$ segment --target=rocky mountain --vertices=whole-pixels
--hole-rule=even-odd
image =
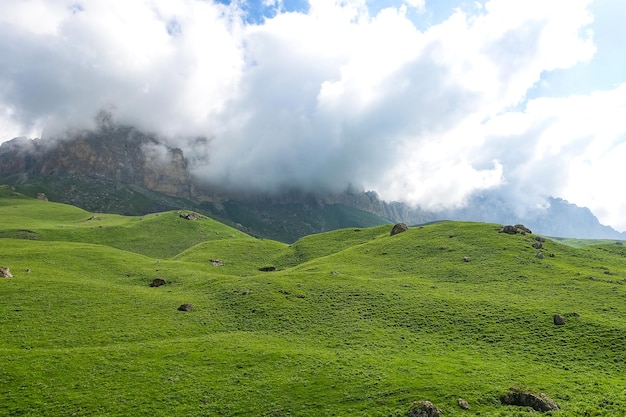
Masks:
[[[523,223],[540,234],[564,237],[626,239],[626,235],[602,225],[588,209],[578,207],[559,199],[549,199],[549,208],[520,210],[496,192],[485,193],[473,197],[464,208],[434,213],[399,202],[385,202],[374,192],[349,189],[342,193],[313,193],[290,189],[273,195],[234,193],[215,184],[202,183],[190,173],[189,164],[182,150],[169,146],[158,138],[128,126],[117,125],[104,120],[95,131],[81,130],[67,133],[52,140],[17,138],[0,145],[0,183],[17,187],[26,194],[46,193],[50,199],[79,206],[91,211],[114,212],[125,214],[137,214],[179,208],[193,209],[205,213],[254,235],[290,242],[308,234],[346,227],[364,227],[393,222],[420,224],[440,220],[468,220],[506,224]]]

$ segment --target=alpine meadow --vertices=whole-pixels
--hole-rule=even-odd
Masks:
[[[69,205],[29,198],[6,186],[0,187],[0,267],[6,277],[0,278],[0,416],[419,416],[423,415],[466,416],[524,416],[536,410],[552,416],[626,416],[626,250],[621,241],[563,241],[530,233],[502,233],[504,225],[472,222],[439,222],[409,227],[407,231],[391,236],[392,225],[344,229],[306,236],[291,244],[255,238],[210,218],[185,210],[133,216],[89,212]],[[526,405],[505,400],[514,393],[537,400]],[[418,410],[416,405],[433,403],[431,411]],[[541,409],[539,398],[558,407]]]

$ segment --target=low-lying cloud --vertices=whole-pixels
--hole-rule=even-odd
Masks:
[[[539,205],[550,194],[589,206],[618,226],[616,210],[626,207],[626,200],[611,199],[587,178],[603,171],[605,180],[626,150],[618,141],[624,137],[625,88],[621,87],[587,96],[528,99],[546,72],[570,68],[595,56],[588,0],[521,1],[495,0],[454,11],[446,20],[419,30],[414,13],[428,13],[429,2],[408,2],[371,13],[364,1],[310,1],[306,10],[287,12],[278,5],[274,16],[252,24],[236,1],[229,5],[199,0],[136,1],[110,0],[73,1],[28,0],[9,5],[0,18],[0,130],[4,141],[19,134],[49,136],[68,127],[90,127],[97,112],[105,108],[118,120],[158,134],[185,151],[196,175],[224,186],[243,190],[272,191],[288,188],[341,191],[350,185],[376,190],[383,198],[406,201],[434,209],[459,205],[475,191],[500,187]],[[606,129],[583,122],[591,113]]]

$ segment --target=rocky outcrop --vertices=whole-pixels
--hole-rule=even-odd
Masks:
[[[193,186],[186,161],[180,149],[170,147],[154,137],[127,126],[105,126],[96,131],[68,132],[64,135],[44,140],[19,138],[3,143],[0,147],[0,177],[20,176],[45,177],[60,175],[103,178],[137,186],[175,196],[191,197]]]

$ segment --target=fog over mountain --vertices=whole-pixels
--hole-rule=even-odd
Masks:
[[[626,196],[615,192],[613,185],[626,155],[626,75],[622,50],[626,35],[619,17],[626,17],[626,5],[613,0],[492,1],[390,1],[386,2],[313,0],[306,2],[261,1],[142,0],[128,3],[122,0],[28,0],[3,4],[0,26],[0,142],[22,135],[50,140],[65,138],[67,129],[95,128],[95,116],[104,109],[114,121],[154,135],[185,154],[192,175],[240,193],[276,193],[286,189],[338,193],[349,187],[375,191],[386,201],[402,201],[429,211],[460,210],[482,193],[496,190],[516,210],[547,208],[555,196],[589,208],[605,223],[626,231]]]

